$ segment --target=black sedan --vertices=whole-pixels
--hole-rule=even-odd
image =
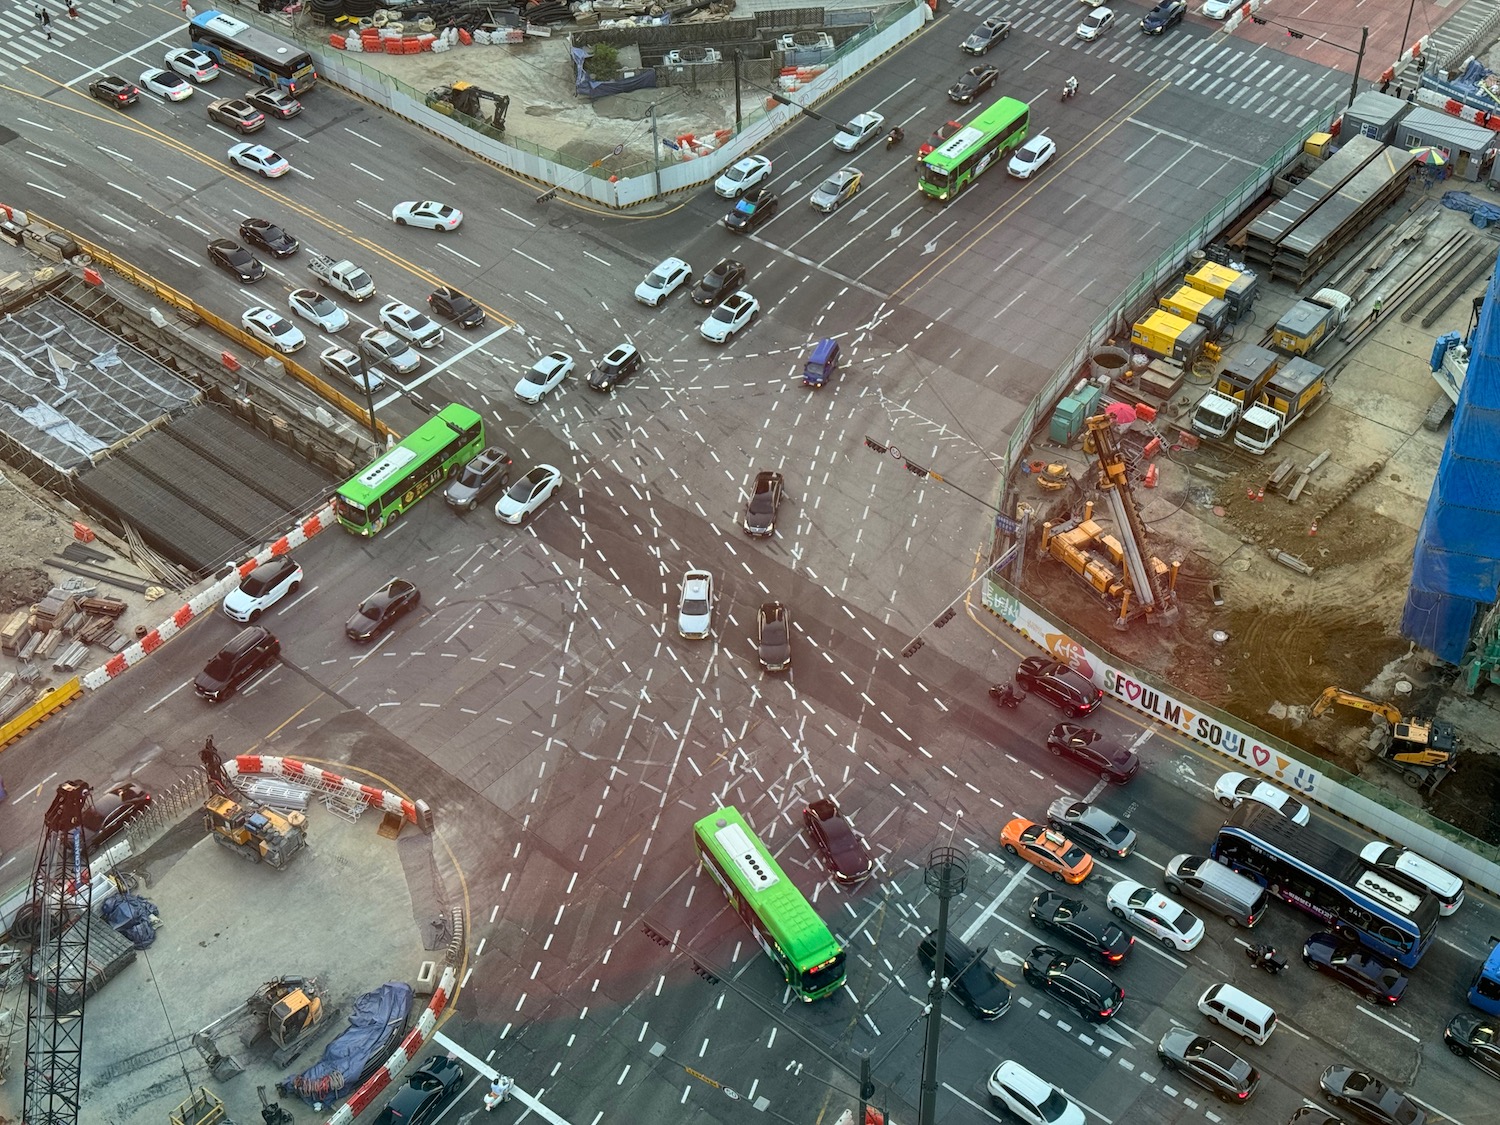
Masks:
[[[1044,656],[1031,656],[1022,660],[1015,674],[1016,683],[1027,691],[1039,695],[1066,713],[1078,716],[1089,714],[1103,701],[1104,692],[1085,677],[1067,665]]]
[[[239,227],[240,236],[244,241],[265,251],[280,259],[289,257],[296,253],[300,245],[298,240],[288,234],[281,228],[265,219],[252,217],[243,221]]]
[[[1058,723],[1049,734],[1045,745],[1052,754],[1072,759],[1114,784],[1125,784],[1139,771],[1139,758],[1132,750],[1109,743],[1098,731],[1072,723]]]
[[[836,882],[848,886],[853,886],[865,880],[873,872],[873,858],[865,841],[842,815],[835,800],[831,798],[824,798],[808,804],[803,812],[804,829],[825,867]]]
[[[757,473],[751,497],[747,504],[742,523],[743,530],[752,537],[769,537],[775,532],[777,514],[783,493],[783,475],[774,471],[764,470]]]
[[[1008,38],[1012,26],[1011,21],[998,17],[991,17],[986,20],[961,43],[961,50],[968,54],[981,55],[986,54],[992,47]]]
[[[1140,26],[1143,32],[1148,35],[1161,35],[1169,28],[1182,22],[1187,12],[1187,0],[1161,0],[1141,19]]]
[[[997,67],[986,64],[970,68],[949,88],[947,95],[950,101],[960,104],[969,104],[981,93],[991,88],[998,79],[999,71]]]
[[[784,605],[778,602],[768,602],[760,607],[757,617],[757,650],[759,663],[767,672],[783,672],[789,670],[791,663],[789,615]]]
[[[417,608],[420,603],[420,593],[412,582],[401,579],[393,579],[361,602],[346,625],[346,636],[357,642],[369,642],[390,627],[403,615]]]
[[[1029,908],[1029,917],[1039,926],[1063,936],[1103,964],[1114,965],[1120,963],[1131,949],[1134,939],[1123,931],[1108,914],[1092,911],[1085,903],[1048,890],[1036,896]]]
[[[1379,1125],[1425,1125],[1426,1112],[1404,1094],[1368,1073],[1344,1066],[1328,1066],[1321,1076],[1320,1084],[1326,1096],[1338,1107],[1349,1111],[1362,1120]]]
[[[1303,960],[1307,966],[1341,981],[1357,992],[1379,1003],[1394,1005],[1399,1002],[1407,986],[1407,979],[1397,967],[1386,962],[1356,943],[1345,943],[1331,933],[1321,932],[1310,935],[1303,949]]]
[[[447,286],[440,286],[426,299],[429,307],[435,315],[456,321],[462,328],[469,329],[483,324],[486,319],[486,314],[475,302],[458,290]]]
[[[1464,1058],[1492,1076],[1500,1079],[1500,1021],[1478,1019],[1464,1015],[1456,1015],[1449,1022],[1444,1032],[1444,1041],[1450,1052],[1459,1057]]]
[[[112,785],[103,795],[94,797],[90,806],[83,811],[81,820],[87,847],[92,848],[102,844],[114,836],[150,807],[153,798],[149,792],[131,781]]]
[[[745,282],[746,272],[744,265],[734,259],[724,259],[702,276],[691,293],[692,302],[701,306],[709,306],[719,303],[725,297],[739,288]]]
[[[436,1119],[439,1111],[457,1091],[465,1076],[463,1068],[452,1058],[444,1055],[433,1055],[424,1061],[386,1106],[384,1119],[403,1125],[426,1125]]]
[[[245,248],[232,240],[226,239],[215,239],[208,244],[207,253],[211,262],[241,282],[252,283],[261,279],[266,275],[265,267]]]
[[[743,234],[752,232],[775,214],[779,208],[779,197],[768,188],[762,187],[751,191],[737,201],[732,211],[725,215],[723,222],[725,227],[730,233]]]

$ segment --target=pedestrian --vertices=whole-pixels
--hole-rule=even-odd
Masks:
[[[43,9],[38,5],[35,9],[35,16],[39,26],[42,26],[43,16]]]
[[[1390,84],[1390,79],[1382,79],[1378,92],[1385,95],[1388,91]]]
[[[79,13],[76,4],[70,2],[68,5],[68,14],[70,18],[75,19],[79,18]]]

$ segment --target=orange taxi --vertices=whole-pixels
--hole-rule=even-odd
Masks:
[[[1000,841],[1005,850],[1050,873],[1057,881],[1072,884],[1081,883],[1092,871],[1094,861],[1087,851],[1062,834],[1024,818],[1015,818],[1006,824],[1000,834]]]

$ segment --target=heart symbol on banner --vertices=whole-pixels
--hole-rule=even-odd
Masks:
[[[1271,756],[1271,752],[1267,749],[1258,745],[1256,745],[1251,748],[1252,757],[1256,765],[1263,768],[1269,763]]]
[[[1126,681],[1124,685],[1126,694],[1130,701],[1134,702],[1140,697],[1142,690],[1142,686],[1134,681]]]

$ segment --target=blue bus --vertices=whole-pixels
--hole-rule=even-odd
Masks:
[[[1363,945],[1409,969],[1417,965],[1433,940],[1440,908],[1437,897],[1408,883],[1397,883],[1353,853],[1307,827],[1301,827],[1266,806],[1247,801],[1236,808],[1220,830],[1210,852],[1213,858],[1266,887],[1271,894],[1319,919],[1331,928],[1355,935]]]
[[[192,44],[212,56],[221,68],[235,72],[264,86],[279,88],[294,96],[302,96],[314,87],[318,78],[308,51],[230,16],[211,9],[195,16],[189,24],[189,34]]]

